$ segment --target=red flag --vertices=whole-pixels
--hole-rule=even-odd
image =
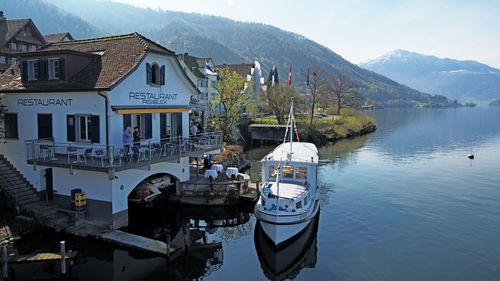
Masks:
[[[292,66],[290,66],[289,70],[288,85],[290,87],[292,83]]]

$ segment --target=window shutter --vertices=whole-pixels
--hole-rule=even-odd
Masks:
[[[5,113],[4,116],[4,137],[7,138],[18,138],[18,125],[17,114],[15,113]]]
[[[162,67],[161,65],[160,74],[160,85],[165,85],[165,65],[163,65]]]
[[[145,139],[151,139],[152,137],[152,114],[145,114]]]
[[[166,135],[167,115],[166,113],[160,113],[160,138],[163,139],[167,137]]]
[[[123,130],[129,126],[131,126],[132,122],[132,116],[130,114],[127,114],[123,115]]]
[[[182,137],[183,134],[182,129],[182,113],[176,113],[177,117],[177,135],[178,137]]]
[[[100,141],[100,128],[99,115],[92,115],[91,118],[90,126],[89,131],[89,136],[92,144],[93,143],[99,143]]]
[[[38,80],[43,81],[49,80],[48,79],[48,61],[46,60],[40,60],[37,62],[39,65],[39,69],[38,67],[39,75]]]
[[[75,115],[67,115],[67,141],[74,142],[75,140],[75,125],[76,121],[75,119]]]
[[[50,80],[54,79],[54,63],[52,61],[48,61],[48,80]]]
[[[59,59],[60,63],[60,80],[64,80],[65,78],[65,60],[63,59]]]
[[[146,80],[147,84],[151,84],[152,82],[152,72],[151,65],[148,63],[146,63]]]
[[[27,61],[23,61],[22,63],[21,70],[21,78],[23,83],[26,83],[28,79],[28,63]]]

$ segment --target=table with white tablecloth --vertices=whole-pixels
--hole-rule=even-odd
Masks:
[[[211,168],[212,169],[217,171],[218,172],[222,172],[223,170],[223,165],[221,164],[213,164]]]
[[[212,177],[212,179],[216,179],[218,175],[217,171],[212,169],[207,169],[209,170],[205,170],[204,175],[204,177],[208,179],[208,178]]]
[[[226,175],[230,178],[233,176],[237,177],[239,170],[238,172],[238,168],[234,167],[228,167],[226,171]]]

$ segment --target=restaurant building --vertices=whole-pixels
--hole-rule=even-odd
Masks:
[[[135,187],[148,179],[168,175],[177,183],[189,180],[190,174],[189,157],[199,157],[204,154],[216,152],[220,149],[221,139],[218,133],[207,133],[193,137],[189,135],[189,115],[193,98],[198,97],[199,91],[186,75],[173,52],[137,33],[116,36],[52,43],[44,46],[35,51],[19,55],[19,60],[0,75],[0,93],[7,112],[3,117],[5,142],[0,144],[0,151],[31,183],[37,190],[53,200],[54,204],[69,207],[72,189],[79,188],[86,193],[88,204],[88,218],[109,222],[114,229],[128,224],[128,196]],[[138,128],[141,133],[141,142],[129,147],[123,141],[124,129],[129,126]]]

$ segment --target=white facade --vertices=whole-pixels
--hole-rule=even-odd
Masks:
[[[33,185],[39,191],[45,190],[44,170],[51,167],[35,166],[27,164],[27,151],[25,141],[38,139],[37,114],[52,114],[53,143],[68,143],[67,122],[67,115],[92,115],[99,116],[99,142],[91,145],[113,145],[123,148],[122,137],[124,129],[124,115],[119,113],[119,109],[131,108],[138,111],[156,108],[182,108],[182,137],[189,137],[189,109],[190,97],[198,94],[184,74],[174,56],[148,52],[140,64],[110,91],[63,92],[21,92],[4,93],[3,100],[8,112],[17,114],[18,139],[7,139],[5,143],[0,143],[0,150]],[[113,229],[127,224],[127,217],[117,219],[120,214],[127,210],[127,197],[134,187],[146,178],[157,173],[167,173],[182,181],[189,180],[189,168],[188,157],[183,157],[177,162],[159,162],[145,168],[128,169],[116,172],[113,179],[105,172],[52,167],[54,191],[56,196],[71,196],[71,189],[81,188],[89,200],[89,208],[93,204],[103,206],[103,212],[112,212],[104,216],[113,219]],[[146,83],[146,63],[165,66],[165,85],[150,85]],[[152,111],[152,140],[160,140],[160,113]],[[74,141],[75,145],[87,145],[90,143]]]

